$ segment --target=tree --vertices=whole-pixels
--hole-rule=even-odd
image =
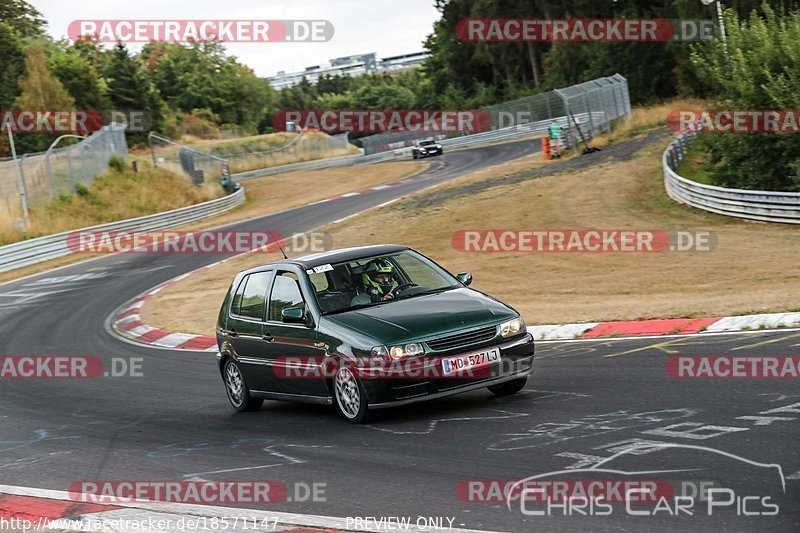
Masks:
[[[211,42],[197,42],[186,46],[173,43],[151,43],[143,49],[142,58],[150,78],[171,108],[189,114],[195,109],[209,109],[223,123],[234,123],[254,131],[275,104],[275,92],[267,82],[256,77],[252,70],[238,62],[235,57],[228,56],[222,44]]]
[[[19,79],[25,69],[25,65],[22,40],[12,27],[3,22],[0,22],[0,57],[4,58],[3,67],[0,71],[0,108],[4,109],[8,109],[19,94]]]
[[[57,78],[48,69],[44,48],[40,45],[33,45],[28,48],[25,59],[25,72],[20,81],[20,93],[14,103],[14,108],[20,110],[71,110],[75,108],[75,102]],[[54,134],[27,133],[19,136],[18,144],[21,152],[45,150],[55,138]]]
[[[157,131],[163,129],[164,112],[161,97],[144,74],[139,64],[129,53],[124,44],[120,42],[114,47],[105,75],[108,79],[108,96],[114,109],[120,111],[146,111],[150,116],[151,122],[150,129]],[[133,135],[134,142],[143,140],[144,135]]]
[[[77,46],[71,46],[65,42],[58,42],[51,50],[49,57],[49,66],[52,71],[73,98],[78,109],[87,110],[106,110],[110,108],[110,102],[107,96],[107,87],[94,64],[81,51]]]
[[[38,37],[42,35],[45,24],[46,24],[41,14],[37,9],[27,2],[23,0],[3,0],[0,4],[0,21],[6,24],[15,30],[21,37]]]
[[[741,19],[729,10],[726,17],[727,47],[719,40],[695,46],[691,59],[698,72],[698,77],[716,94],[720,109],[760,110],[800,110],[800,78],[796,66],[796,58],[800,58],[800,41],[796,37],[800,32],[800,10],[782,13],[765,6],[762,14],[754,14],[748,19]],[[732,134],[702,134],[703,145],[710,154],[710,171],[716,183],[724,186],[752,189],[800,191],[800,140],[797,135],[772,133]]]

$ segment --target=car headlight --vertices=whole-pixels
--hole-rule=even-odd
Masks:
[[[520,317],[515,318],[515,319],[505,322],[500,325],[500,333],[502,337],[508,337],[516,335],[525,330],[525,325],[524,320]]]
[[[418,356],[423,354],[424,350],[421,344],[417,343],[410,343],[405,345],[393,346],[389,348],[389,354],[392,359],[397,360],[409,356]]]
[[[372,348],[371,353],[372,357],[387,357],[390,355],[386,346],[377,346]]]

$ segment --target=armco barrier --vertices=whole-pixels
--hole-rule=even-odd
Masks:
[[[168,229],[192,223],[228,210],[242,203],[245,199],[244,188],[241,188],[233,194],[214,200],[170,211],[66,232],[28,240],[0,247],[0,273],[67,255],[71,253],[67,246],[67,237],[76,231],[155,231]]]
[[[698,183],[678,175],[675,170],[683,159],[687,148],[693,141],[696,133],[689,132],[682,134],[670,143],[663,154],[662,163],[666,193],[673,199],[690,206],[719,214],[747,219],[772,222],[800,224],[800,193],[761,191],[725,188]]]

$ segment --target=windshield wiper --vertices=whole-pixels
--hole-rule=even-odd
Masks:
[[[442,288],[435,289],[431,289],[419,292],[402,297],[398,298],[399,300],[413,298],[418,296],[422,296],[436,294],[457,288],[459,286],[451,286]]]
[[[326,316],[328,315],[339,314],[345,312],[366,308],[377,306],[383,304],[390,302],[395,300],[384,300],[382,301],[353,305],[349,307],[324,313],[322,314]]]

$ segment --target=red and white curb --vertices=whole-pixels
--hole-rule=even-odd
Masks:
[[[126,339],[154,347],[168,349],[207,352],[217,352],[217,345],[216,338],[203,335],[173,332],[142,323],[141,310],[147,300],[168,286],[184,279],[195,273],[223,263],[228,259],[219,262],[210,264],[181,275],[162,283],[145,293],[124,304],[113,313],[110,319],[110,330]]]
[[[345,518],[201,505],[151,502],[104,504],[74,502],[66,491],[0,485],[0,530],[27,531],[73,531],[125,533],[129,532],[150,533],[169,531],[186,532],[234,532],[273,531],[289,533],[335,533],[339,531],[375,532],[398,531],[417,533],[434,529],[409,523],[400,528],[390,521],[379,525],[373,522],[371,527],[365,526],[366,520],[355,517]],[[444,527],[435,530],[450,533],[491,533],[472,530]]]
[[[532,333],[536,340],[559,340],[641,336],[678,335],[759,330],[800,327],[800,312],[788,312],[712,318],[670,319],[584,323],[552,325],[529,326],[528,331]]]

